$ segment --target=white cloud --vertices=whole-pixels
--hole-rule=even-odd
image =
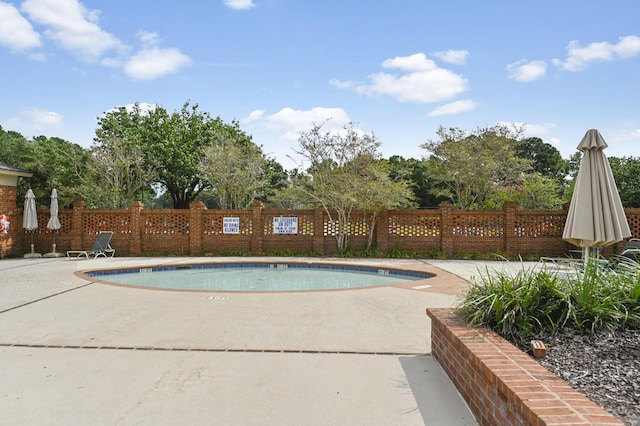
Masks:
[[[150,80],[170,74],[174,73],[179,69],[191,63],[191,59],[176,48],[161,48],[156,46],[161,39],[157,33],[148,31],[139,31],[136,35],[143,45],[143,49],[138,52],[133,56],[127,59],[123,67],[125,74],[132,78],[140,80]]]
[[[537,137],[544,140],[544,142],[549,143],[558,149],[560,149],[562,145],[560,139],[553,137],[548,137],[554,132],[557,127],[557,124],[551,122],[547,122],[540,124],[530,124],[522,122],[515,122],[501,121],[497,123],[517,130],[522,131],[522,137],[526,138],[533,137]]]
[[[546,142],[551,144],[552,145],[557,149],[561,149],[560,148],[562,144],[560,140],[560,139],[553,137],[548,139],[547,138]]]
[[[524,59],[513,63],[506,66],[509,74],[510,79],[523,82],[528,82],[540,79],[546,75],[547,65],[545,61],[536,60],[534,61],[526,61]]]
[[[18,10],[11,4],[0,2],[0,34],[0,44],[8,46],[13,51],[23,51],[32,48],[41,46],[40,36],[33,28],[30,22],[22,16]]]
[[[358,83],[357,82],[352,80],[342,81],[335,79],[330,79],[329,84],[334,86],[340,89],[346,89],[354,87],[358,85]]]
[[[615,136],[615,140],[621,141],[634,140],[640,140],[640,129],[636,129],[632,130],[627,130],[619,131],[617,135]]]
[[[124,72],[130,77],[139,80],[150,80],[170,74],[175,73],[178,69],[191,63],[191,59],[182,53],[178,49],[170,48],[161,48],[153,47],[147,49],[141,50],[127,61],[124,66]]]
[[[159,41],[159,36],[156,32],[144,31],[139,31],[136,35],[140,40],[143,44],[145,46],[149,47],[157,45]]]
[[[88,10],[79,0],[25,0],[22,4],[22,9],[30,20],[45,27],[44,33],[46,37],[59,43],[61,47],[73,53],[85,62],[98,62],[105,66],[121,68],[127,76],[140,80],[149,80],[173,73],[190,63],[191,59],[176,48],[158,48],[160,37],[157,33],[149,31],[140,31],[136,34],[143,48],[131,57],[131,47],[124,44],[115,36],[103,30],[98,24],[100,12],[96,10]],[[25,19],[12,5],[0,1],[0,44],[5,44],[14,50],[23,50],[41,45],[38,33],[34,31],[29,20]],[[45,58],[44,54],[31,54],[32,59],[41,60]]]
[[[435,109],[427,114],[430,117],[434,117],[446,115],[455,115],[464,112],[473,110],[479,105],[471,99],[467,99],[465,100],[460,100],[445,104]]]
[[[262,119],[263,118],[266,111],[264,110],[254,110],[246,117],[240,121],[244,124],[250,124],[258,121]]]
[[[619,42],[614,49],[616,54],[622,58],[629,58],[638,55],[640,52],[640,37],[636,36],[628,36],[620,38]]]
[[[412,55],[403,57],[399,56],[391,59],[386,59],[382,64],[382,68],[397,68],[404,71],[411,72],[417,72],[430,71],[438,68],[434,61],[427,59],[425,53],[417,53]]]
[[[22,110],[22,116],[26,118],[30,124],[36,128],[47,129],[61,128],[63,121],[63,117],[61,114],[41,109],[33,109],[26,109]]]
[[[258,110],[254,111],[247,117],[239,121],[244,124],[253,124],[263,129],[273,131],[279,133],[279,139],[292,141],[297,140],[300,132],[310,130],[314,124],[326,123],[322,128],[327,131],[336,131],[341,130],[343,126],[347,124],[351,121],[347,113],[341,108],[333,108],[317,107],[307,110],[297,110],[287,107],[271,115],[265,116],[264,110]]]
[[[235,10],[247,10],[253,8],[255,5],[252,0],[223,0],[224,4],[228,7]]]
[[[22,10],[27,13],[31,20],[47,27],[44,34],[57,42],[66,49],[73,52],[85,61],[92,62],[97,60],[108,51],[114,50],[122,52],[126,50],[126,46],[115,36],[101,29],[98,24],[99,11],[86,10],[83,4],[75,0],[26,0],[22,5]]]
[[[617,44],[612,44],[608,42],[594,42],[583,48],[578,41],[571,41],[567,47],[568,55],[565,61],[557,59],[553,60],[554,64],[568,71],[581,71],[587,68],[588,64],[593,61],[612,61],[616,59],[626,59],[640,54],[640,37],[633,35],[620,38]]]
[[[344,82],[337,80],[331,80],[331,84],[337,87],[353,88],[356,92],[367,96],[388,95],[401,102],[428,103],[446,101],[467,90],[468,86],[467,80],[454,72],[437,66],[434,61],[427,59],[423,52],[407,56],[388,59],[382,63],[382,67],[388,69],[396,69],[401,72],[395,74],[384,72],[375,73],[369,76],[370,84],[354,84],[350,81]]]
[[[523,131],[523,137],[539,137],[551,134],[551,133],[557,126],[555,123],[547,122],[540,124],[532,124],[520,122],[501,121],[497,124],[524,130]]]
[[[19,115],[6,120],[6,127],[18,132],[27,137],[43,135],[47,135],[53,133],[58,133],[63,126],[63,116],[58,113],[38,108],[26,108],[19,111]]]
[[[438,51],[430,54],[440,59],[445,62],[458,65],[465,65],[469,52],[465,50],[449,50],[447,51]]]

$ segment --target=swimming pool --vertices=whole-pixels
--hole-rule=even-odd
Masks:
[[[116,284],[147,288],[181,290],[248,292],[302,291],[349,289],[391,285],[430,278],[430,275],[425,273],[357,266],[280,263],[235,263],[233,264],[206,264],[127,269],[112,271],[93,271],[85,273],[88,277]]]

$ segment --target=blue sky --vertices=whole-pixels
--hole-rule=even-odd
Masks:
[[[350,121],[381,138],[383,157],[395,155],[418,158],[428,155],[419,145],[435,137],[439,126],[470,130],[502,123],[526,125],[526,136],[537,136],[557,147],[565,158],[572,154],[588,128],[598,128],[608,143],[607,156],[640,156],[640,3],[636,0],[443,1],[405,0],[388,1],[190,0],[183,2],[131,0],[30,0],[9,2],[0,0],[0,125],[30,138],[38,135],[57,136],[86,147],[91,146],[98,116],[116,106],[138,103],[159,104],[169,111],[179,110],[187,100],[228,122],[236,118],[262,149],[289,168],[299,132],[331,117],[327,128],[340,128]]]

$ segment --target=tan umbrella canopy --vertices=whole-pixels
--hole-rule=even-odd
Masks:
[[[608,146],[597,129],[592,129],[587,132],[577,148],[583,153],[569,210],[563,234],[563,239],[577,246],[584,248],[587,255],[590,248],[602,248],[620,241],[631,236],[629,226],[609,163],[603,150]]]
[[[25,257],[41,257],[40,253],[34,253],[34,245],[33,238],[34,232],[38,227],[38,222],[36,208],[35,197],[31,188],[29,188],[26,195],[23,216],[23,228],[31,233],[31,251],[29,254],[25,254]]]
[[[62,255],[56,252],[56,230],[58,230],[62,227],[58,217],[59,211],[58,201],[57,196],[57,191],[54,187],[51,194],[50,213],[50,218],[47,224],[47,228],[52,231],[53,239],[52,252],[45,254],[45,257],[59,257]]]

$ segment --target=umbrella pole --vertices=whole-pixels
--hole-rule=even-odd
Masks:
[[[59,253],[55,250],[57,250],[56,239],[56,231],[57,230],[53,229],[51,230],[53,239],[52,248],[52,252],[44,254],[43,257],[48,258],[56,258],[65,256],[61,253]]]
[[[31,254],[34,254],[34,230],[31,230]]]

